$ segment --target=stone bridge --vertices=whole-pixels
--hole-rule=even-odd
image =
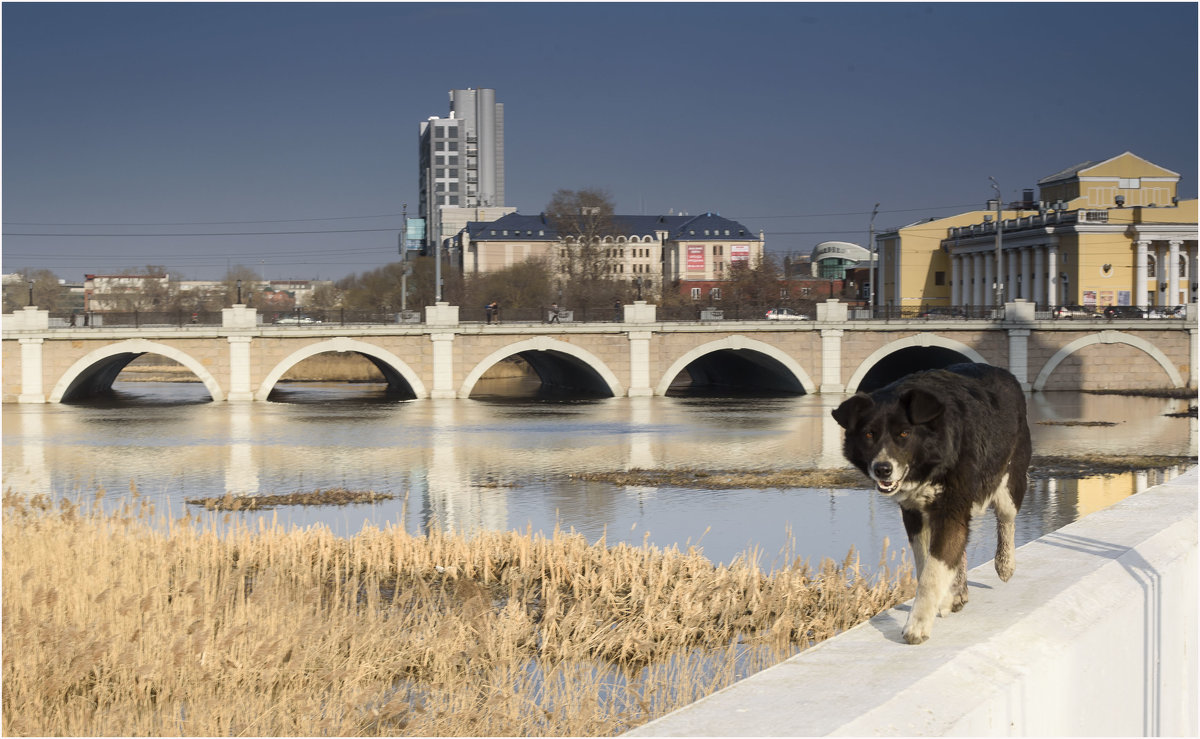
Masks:
[[[1032,303],[1010,302],[997,320],[848,320],[846,305],[831,301],[818,306],[817,321],[734,321],[659,322],[655,306],[639,302],[625,307],[623,323],[520,323],[487,325],[459,322],[457,307],[442,303],[428,308],[422,324],[260,326],[254,310],[238,304],[223,311],[222,326],[144,326],[136,328],[49,328],[48,312],[31,307],[3,317],[3,401],[37,403],[72,401],[104,392],[127,364],[142,354],[158,354],[189,368],[216,401],[266,400],[281,377],[298,362],[325,352],[356,352],[380,369],[390,392],[406,398],[467,398],[488,368],[516,354],[530,364],[546,388],[600,396],[662,396],[679,380],[703,387],[795,393],[842,393],[873,389],[914,370],[943,366],[958,361],[977,361],[1009,368],[1029,390],[1130,389],[1196,387],[1197,322],[1194,304],[1185,320],[1036,320]]]

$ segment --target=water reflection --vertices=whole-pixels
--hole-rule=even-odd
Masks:
[[[710,558],[723,562],[757,546],[766,565],[793,540],[794,551],[803,558],[843,557],[852,544],[873,567],[887,537],[897,549],[905,539],[895,505],[868,490],[780,489],[718,491],[667,486],[626,488],[569,478],[570,473],[635,469],[764,470],[805,467],[842,467],[841,431],[829,414],[842,396],[767,398],[620,398],[551,402],[544,399],[381,401],[377,386],[357,385],[288,387],[289,403],[172,403],[196,388],[175,383],[139,383],[133,391],[120,390],[124,403],[4,407],[4,485],[17,491],[89,495],[101,486],[116,498],[134,484],[161,507],[184,514],[184,499],[237,494],[286,493],[338,486],[396,494],[396,501],[339,508],[292,508],[236,515],[247,519],[278,516],[284,524],[323,524],[342,534],[354,533],[364,524],[402,524],[414,531],[434,526],[458,530],[494,529],[577,530],[589,538],[684,547],[697,541]],[[1035,454],[1196,454],[1196,420],[1163,415],[1187,408],[1185,401],[1044,392],[1030,397]],[[1161,480],[1153,473],[1130,474],[1083,480],[1035,480],[1017,523],[1020,544]],[[973,565],[991,558],[995,526],[990,516],[976,522],[970,555]],[[1115,421],[1117,426],[1100,428],[1038,424],[1042,421]]]

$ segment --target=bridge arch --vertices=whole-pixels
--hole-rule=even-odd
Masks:
[[[187,368],[199,378],[214,401],[223,401],[227,397],[216,378],[197,360],[188,354],[168,345],[143,339],[128,339],[93,350],[72,364],[56,383],[49,397],[49,402],[54,403],[70,400],[110,388],[114,379],[119,375],[122,369],[138,356],[149,353],[158,354],[175,361]]]
[[[607,393],[616,397],[623,396],[626,392],[620,381],[604,362],[590,352],[570,343],[544,336],[540,336],[511,344],[494,351],[478,363],[467,375],[459,389],[458,397],[467,398],[483,374],[491,367],[502,360],[515,354],[528,362],[546,385],[561,384],[568,373],[581,380],[582,389],[595,391],[599,394]]]
[[[1185,383],[1178,370],[1165,355],[1162,351],[1145,339],[1118,331],[1106,330],[1076,339],[1059,349],[1040,370],[1032,386],[1034,391],[1043,391],[1054,371],[1066,358],[1086,347],[1096,344],[1122,343],[1137,348],[1151,357],[1166,373],[1174,387],[1183,387]]]
[[[791,374],[790,379],[798,383],[805,393],[812,394],[816,392],[816,385],[802,366],[788,354],[774,346],[742,335],[732,335],[723,339],[711,341],[691,349],[674,362],[661,377],[655,390],[655,395],[662,396],[666,394],[674,378],[690,365],[707,355],[722,351],[749,352],[765,355]]]
[[[318,341],[294,351],[278,363],[266,376],[255,393],[254,398],[259,401],[266,400],[284,373],[303,360],[319,354],[330,352],[354,352],[364,356],[374,364],[381,372],[391,388],[399,389],[406,383],[415,398],[424,398],[428,395],[424,385],[417,374],[401,359],[392,352],[362,341],[344,337],[335,337],[327,340]]]
[[[895,340],[886,344],[873,352],[861,362],[851,375],[846,385],[846,393],[856,393],[869,372],[885,358],[897,352],[909,349],[920,349],[935,347],[955,352],[963,356],[966,361],[982,363],[989,362],[973,348],[961,342],[924,331],[915,335]]]

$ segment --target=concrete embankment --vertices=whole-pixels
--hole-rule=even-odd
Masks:
[[[1017,735],[1133,736],[1138,735],[1197,735],[1197,467],[1175,479],[1147,490],[1019,548],[1014,579],[1001,583],[990,562],[969,572],[970,600],[964,611],[936,621],[931,640],[920,646],[907,646],[900,636],[911,602],[885,612],[859,626],[711,696],[630,732],[628,736]]]

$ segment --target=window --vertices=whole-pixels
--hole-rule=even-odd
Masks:
[[[445,135],[451,138],[458,138],[458,126],[451,126],[446,129]]]
[[[699,300],[701,297],[701,288],[696,287],[691,289],[691,298],[694,300]]]
[[[1140,178],[1119,178],[1119,188],[1124,189],[1140,189]]]
[[[1147,278],[1153,278],[1157,277],[1156,257],[1153,255],[1148,255],[1147,266]]]
[[[944,271],[935,271],[935,285],[940,286],[944,286],[946,283],[946,277]]]
[[[710,289],[710,298],[715,301],[721,300],[721,287],[714,287]]]

